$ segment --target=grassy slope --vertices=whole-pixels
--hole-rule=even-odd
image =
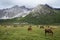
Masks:
[[[46,36],[46,38],[44,34],[44,29],[39,29],[38,27],[34,26],[33,25],[33,30],[30,32],[27,31],[28,26],[24,26],[26,27],[9,27],[11,28],[5,27],[0,27],[0,40],[60,40],[60,26],[59,28],[54,30],[54,37],[50,36]]]

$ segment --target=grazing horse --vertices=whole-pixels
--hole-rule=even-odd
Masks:
[[[28,28],[28,31],[31,31],[32,30],[31,26],[32,28],[31,24]]]
[[[15,27],[17,27],[17,25],[12,25]]]
[[[50,29],[45,29],[45,37],[48,32],[48,34],[51,33],[53,37],[53,31]]]
[[[40,26],[40,28],[44,28],[44,26]]]

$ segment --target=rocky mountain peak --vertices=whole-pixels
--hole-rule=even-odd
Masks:
[[[35,16],[40,16],[41,14],[46,15],[52,15],[54,12],[52,8],[53,7],[51,7],[47,4],[41,4],[37,6],[32,10],[32,14]]]
[[[46,4],[44,5],[48,7],[52,9],[54,9],[50,6],[51,5]]]
[[[20,6],[17,5],[13,6],[13,7],[0,10],[0,19],[9,19],[17,17],[24,16],[28,14],[31,10],[27,10],[30,9],[25,7],[26,6]]]
[[[20,8],[27,8],[24,6],[20,6]]]
[[[20,6],[16,5],[11,8],[20,8],[18,7]]]

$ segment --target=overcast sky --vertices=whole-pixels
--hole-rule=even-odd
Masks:
[[[16,5],[22,6],[25,5],[25,6],[31,8],[29,7],[34,7],[40,4],[48,4],[53,7],[60,8],[60,0],[0,0],[0,9],[4,8],[8,8],[13,6]]]

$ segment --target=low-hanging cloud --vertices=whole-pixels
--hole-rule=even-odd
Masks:
[[[25,5],[27,7],[34,7],[38,5],[39,4],[48,4],[53,7],[60,7],[59,3],[60,5],[60,0],[0,0],[0,8],[5,8],[10,7],[16,5],[21,5],[19,6]]]

